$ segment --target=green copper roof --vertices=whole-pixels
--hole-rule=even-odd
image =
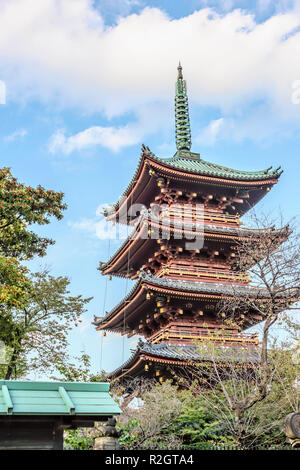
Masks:
[[[278,176],[278,172],[279,168],[268,174],[268,172],[271,168],[267,170],[251,172],[235,170],[200,159],[200,154],[191,152],[191,134],[187,91],[186,82],[183,77],[181,64],[179,62],[175,98],[175,134],[177,151],[173,158],[165,159],[157,159],[166,164],[175,168],[200,174],[218,177],[244,179],[264,179],[269,176]],[[158,158],[152,154],[152,158]]]
[[[186,82],[183,78],[181,66],[179,62],[178,71],[178,76],[176,84],[175,103],[175,126],[176,142],[176,146],[178,150],[190,150],[191,146],[191,135],[189,115],[188,100],[186,86]]]
[[[176,84],[175,105],[175,128],[176,144],[177,150],[174,156],[170,158],[162,158],[158,157],[150,151],[149,147],[142,145],[140,160],[132,179],[123,194],[125,197],[136,182],[145,157],[151,158],[154,163],[158,162],[166,168],[172,168],[184,172],[190,173],[191,176],[195,174],[210,178],[220,178],[242,183],[244,182],[266,181],[270,179],[278,179],[282,172],[281,167],[274,169],[270,167],[264,170],[254,171],[246,171],[233,169],[201,159],[199,153],[191,152],[191,135],[187,92],[186,87],[186,82],[183,78],[181,66],[179,62],[178,71],[178,75]],[[120,204],[116,203],[112,209],[106,214],[108,215],[114,212],[115,208]]]
[[[20,381],[10,381],[0,380],[0,415],[70,415],[93,416],[109,416],[122,413],[120,409],[109,394],[110,385],[107,383],[87,383],[65,382],[42,382]]]

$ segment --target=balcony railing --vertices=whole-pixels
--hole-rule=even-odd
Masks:
[[[209,222],[219,224],[228,225],[232,226],[233,225],[238,226],[242,224],[237,215],[233,215],[225,214],[221,212],[207,211],[208,210],[201,211],[197,211],[196,207],[189,207],[188,205],[184,205],[179,207],[173,206],[167,207],[162,209],[160,213],[160,217],[164,218],[168,217],[172,219],[177,219],[187,221],[185,222],[191,221],[199,223],[204,222]]]
[[[165,340],[188,340],[189,342],[196,341],[211,341],[214,343],[227,343],[259,345],[259,341],[257,335],[258,334],[236,333],[220,330],[215,330],[211,331],[207,330],[202,330],[198,329],[198,331],[192,330],[165,328],[156,333],[157,334],[152,335],[151,340],[152,343],[156,343]]]

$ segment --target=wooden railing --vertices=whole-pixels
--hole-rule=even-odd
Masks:
[[[215,330],[211,331],[207,330],[202,330],[198,329],[198,331],[179,329],[166,328],[161,330],[155,334],[151,336],[151,342],[156,343],[165,340],[188,340],[189,342],[196,341],[211,341],[214,343],[234,343],[258,345],[259,341],[257,335],[258,334],[236,333],[220,330]]]
[[[232,282],[247,283],[249,282],[249,278],[247,273],[236,272],[228,270],[224,270],[218,269],[197,267],[189,265],[181,266],[162,267],[162,269],[158,271],[156,275],[159,277],[162,277],[166,275],[173,275],[181,277],[187,276],[199,279],[222,280],[228,280]]]

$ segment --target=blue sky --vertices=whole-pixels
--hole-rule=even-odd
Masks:
[[[81,325],[71,333],[71,351],[75,354],[83,350],[92,356],[93,372],[100,368],[100,337],[91,324],[93,314],[102,315],[104,290],[107,282],[108,295],[104,310],[110,310],[133,284],[117,278],[107,281],[96,269],[100,260],[105,261],[108,256],[108,241],[99,238],[99,220],[96,211],[100,204],[115,202],[126,187],[136,168],[142,142],[148,145],[156,155],[168,157],[175,153],[173,106],[177,63],[180,59],[188,87],[192,133],[192,150],[199,152],[204,159],[239,169],[253,170],[282,165],[284,172],[279,183],[258,207],[266,212],[282,211],[286,219],[299,214],[300,187],[299,182],[300,94],[300,3],[293,1],[173,1],[105,0],[101,1],[71,0],[35,2],[31,0],[1,0],[0,5],[0,79],[6,86],[6,96],[0,94],[0,146],[2,165],[11,167],[14,174],[25,183],[63,191],[68,207],[63,220],[38,229],[39,233],[48,235],[56,240],[55,246],[49,248],[47,257],[31,262],[32,270],[47,265],[55,275],[70,275],[72,292],[94,297]],[[109,335],[104,340],[102,367],[111,371],[127,358],[134,341]],[[119,242],[111,242],[110,254],[116,249]]]

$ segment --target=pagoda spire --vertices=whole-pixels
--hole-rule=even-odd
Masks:
[[[190,151],[191,147],[191,135],[189,115],[188,99],[187,94],[186,86],[186,82],[187,81],[183,80],[182,67],[180,61],[178,67],[178,75],[176,84],[175,101],[175,126],[176,144],[177,150],[185,150]]]

